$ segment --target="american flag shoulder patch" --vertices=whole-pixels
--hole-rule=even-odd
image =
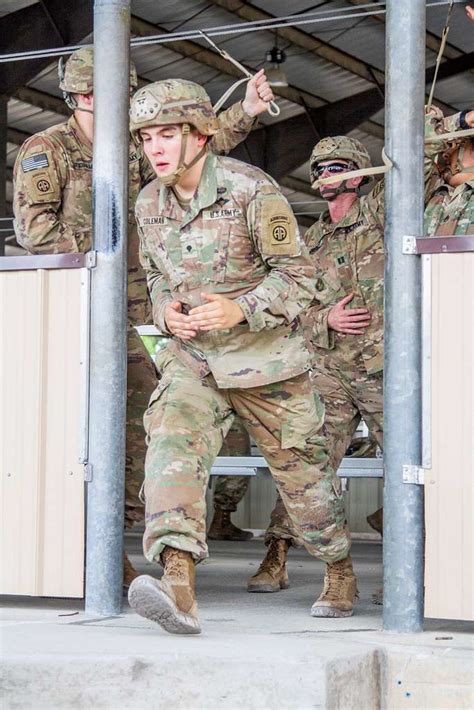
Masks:
[[[23,172],[28,172],[34,170],[45,168],[49,167],[48,157],[46,153],[40,153],[31,156],[22,160],[21,164]]]

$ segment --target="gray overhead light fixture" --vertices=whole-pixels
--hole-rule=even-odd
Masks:
[[[285,73],[281,66],[286,59],[286,53],[276,45],[272,49],[267,51],[265,59],[267,63],[271,64],[271,67],[264,69],[270,86],[275,87],[288,87],[288,81]]]

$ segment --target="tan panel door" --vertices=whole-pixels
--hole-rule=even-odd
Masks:
[[[468,620],[474,619],[474,572],[473,527],[474,420],[474,253],[438,254],[431,256],[431,357],[431,440],[432,468],[426,472],[425,485],[426,547],[425,578],[425,616],[438,618]]]
[[[84,471],[79,459],[83,427],[81,401],[85,363],[81,358],[81,328],[86,327],[81,310],[81,300],[86,292],[87,272],[83,269],[0,271],[1,354],[0,425],[0,455],[2,478],[0,489],[2,520],[0,593],[41,596],[82,597],[84,577]]]

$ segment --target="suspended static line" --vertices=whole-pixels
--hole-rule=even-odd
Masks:
[[[229,35],[238,35],[244,33],[262,31],[271,31],[283,27],[291,27],[309,24],[316,24],[360,17],[367,17],[385,14],[387,10],[379,3],[372,3],[365,5],[356,6],[328,17],[320,16],[331,11],[322,11],[305,16],[292,15],[243,23],[238,23],[182,32],[154,35],[143,38],[132,38],[129,43],[133,47],[169,43],[175,41],[197,39],[202,39],[201,31],[215,37]],[[78,44],[70,46],[0,55],[0,63],[15,61],[24,61],[32,59],[54,57],[66,54],[70,54],[82,47],[91,45]],[[449,5],[450,0],[437,0],[426,4],[427,8]],[[464,4],[465,0],[454,0],[454,4]],[[375,8],[364,12],[360,12],[360,8]]]

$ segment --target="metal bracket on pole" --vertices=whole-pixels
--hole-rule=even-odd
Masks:
[[[417,237],[405,235],[403,238],[402,247],[402,253],[409,255],[417,255]]]
[[[403,483],[406,483],[418,485],[424,485],[425,481],[425,469],[419,466],[411,464],[403,465]]]
[[[88,462],[84,462],[84,481],[87,482],[91,482],[93,478],[93,468],[92,464]]]
[[[86,268],[88,269],[92,269],[96,267],[97,263],[97,252],[94,250],[92,250],[86,253]]]
[[[417,237],[406,235],[403,237],[402,250],[403,254],[412,255],[442,254],[451,253],[463,253],[474,252],[474,235],[450,235],[427,237]]]

